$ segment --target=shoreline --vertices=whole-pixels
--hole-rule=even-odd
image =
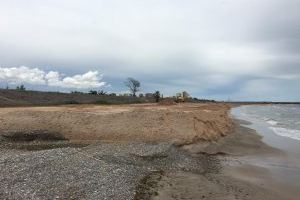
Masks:
[[[260,139],[256,142],[257,146],[250,147],[255,149],[249,154],[247,153],[237,158],[238,162],[235,162],[235,158],[231,161],[225,163],[224,171],[230,176],[249,183],[254,186],[259,186],[259,190],[261,190],[267,193],[275,194],[274,199],[287,199],[294,200],[298,199],[300,193],[299,176],[296,174],[300,174],[299,161],[297,161],[297,166],[294,166],[291,161],[289,156],[289,152],[272,145],[263,141],[264,134],[256,131],[263,131],[261,130],[256,130],[242,125],[249,125],[250,122],[240,120],[240,126],[244,129],[245,128],[250,132],[247,132],[253,134]],[[263,196],[258,196],[254,199],[270,199]]]
[[[279,136],[273,132],[269,129],[269,125],[263,121],[245,117],[238,112],[235,112],[235,117],[239,117],[250,121],[245,126],[258,132],[255,133],[262,137],[262,142],[278,151],[272,155],[257,154],[253,156],[247,156],[241,159],[243,165],[236,169],[244,172],[241,177],[252,180],[256,178],[261,179],[260,177],[265,177],[255,184],[261,183],[266,188],[274,191],[283,194],[284,199],[297,199],[300,194],[300,187],[299,183],[300,177],[300,170],[299,149],[299,145],[298,141],[290,138]],[[265,173],[259,172],[254,173],[245,175],[245,169],[249,171],[248,167],[252,168],[255,170],[260,169],[264,170]],[[264,175],[268,173],[268,177]],[[241,174],[238,173],[239,177]]]
[[[283,161],[286,156],[285,152],[274,148],[262,142],[262,137],[252,129],[242,126],[249,122],[233,119],[234,125],[231,134],[225,134],[216,141],[199,139],[185,144],[169,141],[143,142],[139,141],[131,142],[126,141],[114,142],[96,141],[75,145],[70,141],[57,141],[45,142],[46,147],[50,144],[50,148],[38,148],[41,143],[32,142],[33,148],[15,148],[6,145],[0,140],[0,167],[2,171],[0,175],[0,198],[21,198],[27,199],[42,198],[74,198],[95,199],[99,198],[118,199],[163,199],[167,200],[184,199],[201,199],[214,200],[255,199],[260,200],[269,199],[273,200],[294,199],[300,195],[296,188],[278,183],[272,176],[272,171],[265,165],[256,166],[255,164],[266,158],[275,158]]]
[[[216,159],[219,170],[209,170],[205,173],[200,174],[182,171],[178,172],[169,172],[164,175],[157,184],[157,196],[147,199],[164,199],[168,200],[179,199],[200,199],[215,200],[252,199],[260,200],[269,199],[275,200],[290,199],[296,199],[299,194],[298,190],[290,189],[274,181],[268,169],[250,164],[246,158],[251,157],[254,162],[253,158],[261,156],[281,157],[285,157],[285,153],[279,150],[265,144],[261,141],[261,137],[254,130],[241,126],[247,122],[234,119],[235,125],[234,132],[222,138],[218,142],[209,145],[195,144],[183,148],[191,153],[195,156],[200,155],[206,155],[210,158]]]

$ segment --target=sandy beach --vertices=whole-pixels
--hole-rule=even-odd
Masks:
[[[0,200],[211,200],[300,200],[300,0],[150,0],[146,1],[138,0],[125,1],[119,0],[52,0],[44,1],[0,0]]]
[[[270,199],[278,200],[287,199],[296,199],[300,194],[298,184],[288,185],[274,179],[274,175],[268,167],[254,165],[265,158],[285,161],[286,152],[267,145],[261,141],[262,137],[257,134],[254,130],[244,127],[247,122],[229,118],[230,106],[223,104],[183,104],[168,106],[164,106],[152,104],[141,105],[111,106],[77,105],[73,106],[10,108],[0,108],[1,129],[0,158],[0,199],[7,199],[167,199],[224,199],[228,200],[241,199],[255,199],[259,200]]]

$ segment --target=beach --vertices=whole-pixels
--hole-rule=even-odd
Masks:
[[[212,200],[300,200],[300,0],[152,0],[144,1],[100,0],[4,1],[0,2],[0,200]]]
[[[7,199],[188,199],[229,199],[275,199],[296,199],[300,195],[298,183],[293,181],[283,182],[276,171],[280,162],[285,162],[288,157],[286,151],[268,145],[262,141],[262,136],[248,127],[250,122],[235,119],[230,113],[231,105],[207,103],[209,104],[195,104],[161,105],[151,104],[108,106],[80,105],[64,106],[7,108],[0,108],[1,133],[0,162],[1,167],[0,184],[0,199]],[[295,165],[293,169],[296,174],[299,169]]]

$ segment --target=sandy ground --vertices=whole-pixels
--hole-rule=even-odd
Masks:
[[[79,105],[75,106],[40,107],[28,108],[4,108],[0,109],[0,121],[1,123],[0,132],[7,134],[13,134],[18,132],[27,133],[41,131],[62,134],[66,139],[73,140],[101,140],[124,141],[138,141],[142,142],[159,141],[176,141],[180,143],[192,143],[201,139],[208,140],[215,140],[222,136],[226,135],[232,127],[232,123],[227,114],[229,107],[223,104],[183,104],[168,106],[158,106],[154,104],[139,104],[137,105],[107,106]]]
[[[0,170],[0,199],[133,199],[161,199],[168,200],[183,199],[232,200],[263,200],[268,199],[272,200],[297,199],[300,190],[290,190],[272,180],[268,170],[243,163],[243,157],[259,155],[272,156],[285,156],[284,153],[270,147],[261,142],[261,138],[252,130],[239,125],[244,122],[230,120],[228,116],[229,107],[223,104],[185,104],[170,106],[158,106],[151,104],[124,106],[73,106],[18,108],[6,108],[0,109]]]

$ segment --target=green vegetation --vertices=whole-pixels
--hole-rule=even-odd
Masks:
[[[98,92],[94,90],[90,90],[89,93],[91,95],[98,95]]]
[[[159,91],[155,91],[153,95],[154,99],[155,97],[155,102],[159,102],[159,101],[161,97],[160,92]]]
[[[23,84],[21,85],[16,87],[16,90],[21,91],[25,91],[26,89],[24,85]]]

